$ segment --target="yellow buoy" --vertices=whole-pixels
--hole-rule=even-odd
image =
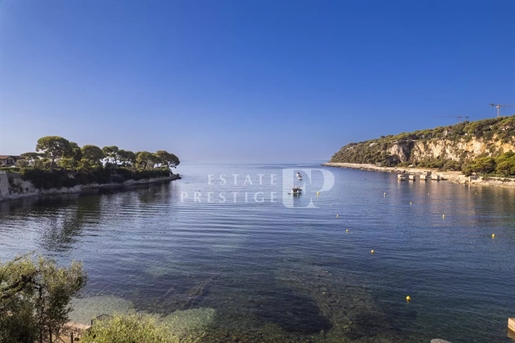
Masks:
[[[318,192],[317,190],[316,195],[319,196],[320,194],[319,190]]]
[[[412,202],[410,202],[410,205],[412,205]]]
[[[371,254],[374,254],[375,253],[374,250],[371,250]]]
[[[442,219],[446,218],[445,217],[444,213],[442,216]]]
[[[346,229],[346,233],[350,232],[348,231],[350,230]]]
[[[412,298],[408,295],[407,297],[406,295],[406,299],[407,303],[409,303],[411,299]]]
[[[495,234],[492,234],[492,239],[496,238],[495,237]]]

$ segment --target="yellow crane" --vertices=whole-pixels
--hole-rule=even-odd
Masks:
[[[490,103],[489,106],[494,107],[497,109],[497,117],[500,117],[500,109],[506,107],[515,107],[515,105],[498,104],[496,104]]]

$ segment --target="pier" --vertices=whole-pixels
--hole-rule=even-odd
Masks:
[[[436,181],[440,181],[440,176],[436,174],[432,174],[431,177],[432,180]]]
[[[431,176],[430,177],[429,173],[425,174],[419,174],[415,173],[411,174],[407,174],[403,173],[404,174],[398,174],[397,177],[398,181],[407,181],[405,180],[416,181],[418,177],[419,179],[420,177],[420,181],[427,181],[429,180]],[[437,179],[440,180],[440,178]]]

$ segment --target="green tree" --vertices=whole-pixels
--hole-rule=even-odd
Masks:
[[[70,142],[70,149],[66,155],[64,157],[71,158],[77,162],[80,162],[82,158],[82,151],[78,144],[74,142]]]
[[[496,164],[495,160],[491,157],[481,157],[471,162],[463,164],[462,168],[462,172],[466,175],[470,175],[475,172],[478,173],[487,174],[493,172],[496,168]]]
[[[37,339],[39,330],[38,330],[33,303],[29,297],[24,296],[26,292],[32,292],[31,283],[36,273],[35,268],[24,260],[27,257],[19,257],[5,264],[0,263],[0,343],[33,343]]]
[[[500,155],[496,158],[495,157],[495,162],[497,163],[501,163],[510,159],[514,156],[515,156],[515,154],[514,152],[510,150]]]
[[[117,166],[120,160],[119,149],[117,146],[106,146],[102,148],[102,150],[107,161],[109,163],[115,166]]]
[[[155,155],[159,157],[162,163],[166,164],[169,169],[174,168],[180,164],[179,158],[175,155],[164,150],[160,150],[155,153]]]
[[[512,150],[502,154],[495,159],[497,165],[496,166],[496,173],[499,174],[506,176],[515,175],[515,154]]]
[[[506,176],[515,175],[515,160],[514,162],[510,161],[504,161],[496,165],[496,173],[501,175]]]
[[[68,320],[68,315],[71,310],[69,304],[72,297],[76,295],[86,282],[86,277],[81,263],[75,262],[68,268],[58,267],[53,260],[40,257],[35,262],[27,256],[23,256],[6,263],[0,265],[0,342],[34,343],[36,337],[40,343],[53,341],[52,335],[58,335],[62,327]]]
[[[136,164],[136,156],[134,152],[130,151],[123,150],[119,150],[118,152],[120,163],[124,166],[132,166]]]
[[[19,156],[22,157],[27,162],[29,166],[34,166],[36,161],[40,160],[41,155],[40,153],[32,152],[25,152],[27,153],[23,153]]]
[[[2,313],[0,310],[0,343],[35,343],[38,337],[38,328],[33,314],[34,308],[30,302],[18,297],[16,297],[9,300],[8,312]]]
[[[101,165],[101,161],[104,157],[104,153],[103,152],[98,146],[92,145],[84,145],[82,148],[82,161],[84,161],[91,165]]]
[[[51,160],[50,170],[53,171],[55,164],[55,160],[60,158],[64,155],[70,152],[71,148],[70,143],[67,139],[59,136],[46,136],[41,138],[37,141],[36,150],[43,152],[45,156]]]
[[[78,144],[74,142],[70,142],[70,146],[69,150],[65,153],[61,159],[60,158],[59,165],[63,168],[68,169],[73,171],[77,170],[80,164],[80,162],[82,158],[82,151]]]
[[[150,154],[149,158],[149,162],[148,166],[150,170],[151,169],[156,168],[156,166],[161,166],[163,163],[160,157],[155,154]]]
[[[474,171],[481,173],[487,174],[492,172],[495,170],[496,166],[495,160],[491,157],[484,157],[482,158],[478,158],[474,163]]]
[[[25,159],[21,159],[17,160],[15,164],[17,168],[18,167],[21,168],[30,167],[30,166],[29,162]]]
[[[34,162],[34,168],[37,169],[51,169],[51,162],[48,158],[44,157]]]
[[[78,162],[73,158],[61,158],[59,162],[59,166],[65,169],[74,170],[76,170],[79,166],[79,162]]]
[[[152,167],[153,167],[153,161],[155,160],[152,153],[145,151],[141,152],[137,152],[136,155],[136,163],[140,168],[145,169]]]

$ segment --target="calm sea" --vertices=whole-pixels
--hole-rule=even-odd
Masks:
[[[206,324],[227,340],[239,338],[243,341],[386,342],[428,342],[433,338],[441,338],[454,342],[513,342],[507,334],[507,318],[515,316],[515,190],[458,185],[445,182],[398,182],[393,174],[320,167],[314,164],[225,164],[180,165],[181,180],[165,185],[148,186],[121,192],[0,203],[0,257],[2,261],[33,250],[66,264],[75,259],[83,262],[89,278],[81,298],[76,300],[72,320],[87,321],[97,314],[128,310],[163,314],[187,313],[196,325]],[[287,194],[292,184],[303,186],[304,194],[296,198]],[[302,182],[294,176],[297,171],[303,175]]]

